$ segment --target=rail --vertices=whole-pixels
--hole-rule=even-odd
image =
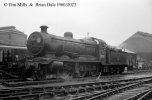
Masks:
[[[114,94],[120,93],[120,92],[134,88],[141,85],[145,83],[151,82],[152,80],[152,79],[150,79],[145,81],[144,81],[131,84],[130,84],[126,86],[115,89],[109,90],[104,92],[102,91],[98,93],[88,95],[87,93],[87,95],[74,98],[70,99],[71,100],[85,100],[83,99],[88,100],[101,100],[106,97],[110,96]]]

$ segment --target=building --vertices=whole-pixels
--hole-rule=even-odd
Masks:
[[[8,26],[4,27],[0,27],[0,45],[5,45],[14,46],[18,46],[25,47],[26,46],[27,36],[27,35],[22,32],[18,30],[17,30],[15,26]]]
[[[138,55],[142,57],[144,59],[148,60],[152,60],[152,34],[144,32],[139,31],[137,32],[130,37],[122,43],[119,45],[119,47],[128,49],[129,50],[134,52]]]

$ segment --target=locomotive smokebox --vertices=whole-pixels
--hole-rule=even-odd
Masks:
[[[44,26],[40,26],[42,34],[43,33],[47,33],[47,30],[48,26],[42,25]]]
[[[64,35],[64,37],[69,38],[73,38],[73,33],[71,32],[65,32]]]

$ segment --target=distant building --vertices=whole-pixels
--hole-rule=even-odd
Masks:
[[[20,31],[15,28],[15,26],[7,26],[5,27],[0,27],[0,45],[4,45],[17,46],[21,46],[25,47],[26,46],[27,36],[27,35]]]
[[[144,32],[139,31],[137,32],[130,37],[118,46],[121,48],[125,48],[136,53],[136,54],[140,56],[144,59],[149,61],[151,60],[152,62],[152,34]]]

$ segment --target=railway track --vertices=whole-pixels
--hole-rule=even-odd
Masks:
[[[1,89],[0,92],[0,100],[9,100],[7,99],[14,100],[31,99],[37,99],[41,100],[45,98],[49,98],[60,99],[62,100],[64,98],[67,100],[67,99],[78,100],[82,100],[89,96],[89,98],[94,97],[93,95],[95,95],[99,94],[99,92],[105,93],[109,93],[117,89],[120,87],[128,86],[129,85],[143,83],[142,81],[144,81],[146,82],[151,80],[151,77],[147,77],[149,78],[132,79],[128,80],[123,80],[107,82],[89,82],[81,84],[77,83],[77,84],[64,85],[52,86],[46,86],[28,87],[29,88],[22,87],[7,89]],[[86,94],[88,95],[85,95]]]
[[[35,85],[45,84],[54,83],[64,82],[64,80],[62,79],[54,79],[50,80],[38,81],[6,81],[2,82],[2,85],[10,87],[18,87],[22,86]]]
[[[128,99],[123,99],[126,100],[150,100],[152,98],[151,94],[152,96],[152,86],[150,87],[149,87],[146,89],[141,90],[141,88],[138,92],[140,91],[140,93],[138,93],[132,96],[127,98]]]
[[[81,81],[79,82],[84,81],[96,80],[97,77],[84,77],[86,78],[81,78],[67,79],[63,79],[59,78],[57,79],[51,79],[40,81],[25,81],[18,79],[9,79],[5,80],[1,79],[0,82],[2,85],[9,87],[15,87],[26,86],[30,85],[28,86],[33,85],[47,84],[51,83],[49,84],[64,82],[70,82],[77,81],[75,82]],[[107,81],[112,80],[110,81],[117,80],[115,79],[117,78],[114,78],[113,80],[113,78],[111,79],[111,76],[102,76],[101,80],[102,78],[102,80]],[[134,74],[132,73],[124,73],[123,75],[114,75],[112,76],[119,77],[117,79],[120,79],[122,80],[124,78],[121,76],[125,75],[124,76],[127,74]],[[126,77],[125,79],[127,79]]]
[[[18,87],[25,86],[36,85],[45,84],[43,85],[48,84],[58,83],[69,82],[88,82],[93,80],[97,80],[97,77],[88,77],[84,78],[80,78],[68,79],[62,79],[60,78],[56,79],[52,79],[40,81],[24,81],[17,79],[3,80],[1,81],[0,79],[0,83],[5,86],[10,87]],[[130,79],[128,76],[128,78],[124,76],[123,78],[122,75],[114,75],[111,77],[116,76],[113,78],[110,77],[112,76],[102,76],[102,78],[97,81],[103,81],[107,82],[105,81],[121,80],[124,79],[122,80],[126,80]],[[138,77],[133,77],[136,78],[140,78]],[[143,77],[142,75],[141,77]],[[133,78],[132,76],[131,78]],[[150,75],[149,76],[150,78]]]
[[[78,97],[70,98],[70,100],[104,100],[104,98],[109,97],[115,94],[120,93],[127,90],[137,87],[139,87],[141,85],[149,82],[152,81],[152,79],[148,79],[150,80],[145,80],[138,82],[132,83],[127,85],[121,86],[123,87],[118,87],[113,89],[109,89],[105,91],[99,90],[101,91],[95,91],[89,94],[85,94],[82,96],[79,95]],[[111,100],[110,98],[109,100]],[[117,98],[116,100],[118,100]],[[121,98],[120,100],[122,100]]]
[[[147,91],[146,90],[142,96],[139,96],[138,100],[148,100],[152,99],[152,88],[150,89]]]

